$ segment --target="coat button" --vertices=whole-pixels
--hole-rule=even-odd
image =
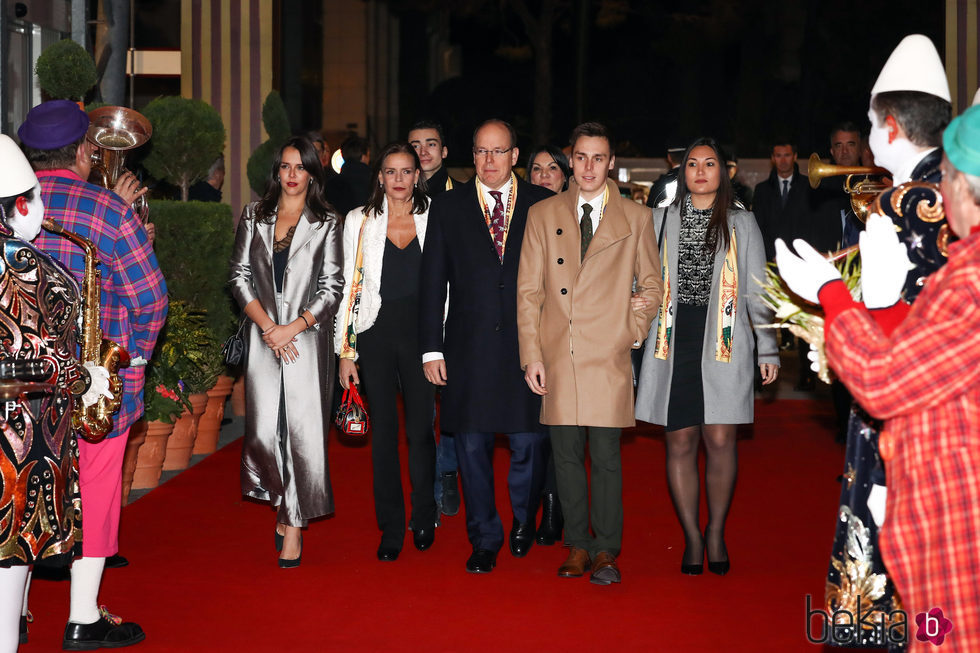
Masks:
[[[501,283],[498,286],[499,289],[503,289],[505,288],[505,284]]]
[[[563,232],[563,231],[560,227],[556,232],[557,235],[561,235]]]
[[[501,329],[501,327],[499,323],[498,322],[495,326],[495,331],[498,331],[498,333]]]
[[[558,257],[557,262],[559,265],[563,264],[564,261],[563,258],[559,258]]]
[[[566,288],[562,288],[560,292],[561,292],[562,295],[567,295],[567,291],[568,292]]]

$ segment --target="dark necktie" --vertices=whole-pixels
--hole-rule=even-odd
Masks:
[[[581,257],[583,261],[593,236],[593,226],[591,218],[592,206],[586,203],[581,206],[583,213],[580,223],[581,243]]]
[[[782,180],[781,206],[784,207],[786,206],[788,196],[789,188],[789,180]]]
[[[491,236],[499,258],[502,259],[504,248],[504,236],[506,228],[504,207],[502,200],[502,193],[492,189],[489,193],[495,201],[491,216],[490,231],[491,229]]]

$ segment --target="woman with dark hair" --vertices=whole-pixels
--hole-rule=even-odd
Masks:
[[[653,211],[663,264],[664,297],[659,314],[652,324],[638,383],[636,418],[666,427],[667,479],[676,513],[683,529],[686,545],[680,571],[700,575],[706,548],[709,571],[725,575],[731,566],[724,540],[724,526],[736,482],[736,424],[753,422],[755,350],[753,327],[771,322],[771,314],[761,300],[756,279],[764,278],[765,254],[761,234],[752,213],[736,208],[724,157],[714,139],[700,138],[689,146],[682,159],[676,198],[670,206]],[[757,330],[758,362],[764,384],[773,383],[778,373],[778,346],[774,330]],[[709,518],[702,536],[699,518],[700,483],[697,453],[702,439],[706,450],[706,486]]]
[[[556,193],[566,190],[571,173],[568,158],[560,149],[550,145],[544,145],[533,149],[527,160],[526,171],[528,180],[531,184],[546,187]]]
[[[264,196],[244,209],[231,259],[231,291],[250,321],[245,379],[247,410],[241,474],[242,494],[270,502],[277,510],[275,544],[281,553],[278,563],[283,568],[299,566],[302,548],[301,530],[309,520],[333,512],[326,446],[331,419],[330,409],[333,375],[333,321],[340,303],[343,284],[341,229],[339,218],[322,196],[323,172],[315,148],[306,137],[292,137],[277,152]]]
[[[412,513],[409,523],[416,549],[423,552],[433,544],[437,510],[432,490],[435,476],[435,445],[432,428],[435,387],[424,378],[418,335],[419,272],[429,206],[417,153],[409,143],[397,142],[385,147],[375,163],[374,178],[376,182],[367,205],[350,211],[346,217],[343,240],[345,278],[344,299],[336,324],[336,348],[340,357],[339,374],[342,387],[362,383],[371,410],[373,483],[377,522],[382,535],[376,557],[383,561],[395,561],[401,551],[406,531],[405,508],[398,451],[397,393],[402,392],[409,450]],[[355,264],[359,249],[361,253],[360,279],[355,278]],[[355,301],[356,291],[355,285],[360,285],[360,299]]]

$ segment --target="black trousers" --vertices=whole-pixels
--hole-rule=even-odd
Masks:
[[[409,474],[411,485],[412,528],[430,528],[436,521],[436,506],[432,491],[435,475],[435,445],[432,420],[435,388],[424,378],[418,345],[417,322],[417,298],[412,298],[383,302],[375,325],[358,336],[360,376],[366,397],[371,424],[371,438],[375,508],[383,545],[401,548],[406,530],[405,509],[398,449],[399,421],[397,407],[397,395],[400,389],[404,402],[406,429],[409,448]]]

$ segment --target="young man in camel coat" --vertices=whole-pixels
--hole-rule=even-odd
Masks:
[[[567,561],[558,569],[559,577],[579,577],[592,567],[591,582],[603,585],[621,581],[615,559],[621,547],[623,511],[619,437],[623,427],[634,426],[633,391],[630,351],[645,340],[662,295],[660,260],[650,209],[620,196],[616,185],[607,178],[615,163],[609,132],[599,123],[585,123],[574,130],[571,138],[574,179],[565,192],[534,205],[529,212],[520,262],[517,291],[520,356],[529,388],[542,397],[541,422],[550,427],[560,502],[565,516],[566,542],[572,547]],[[583,461],[587,437],[592,461],[591,537],[588,483]],[[635,280],[636,293],[647,300],[644,308],[635,312],[630,304]]]

